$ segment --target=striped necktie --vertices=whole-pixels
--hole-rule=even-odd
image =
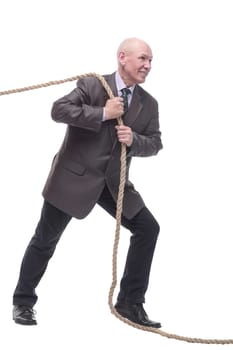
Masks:
[[[122,88],[124,89],[121,89],[121,93],[122,93],[121,97],[123,98],[124,110],[124,115],[128,110],[128,96],[131,92],[130,89],[126,88]]]

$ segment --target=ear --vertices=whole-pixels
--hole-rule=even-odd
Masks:
[[[118,55],[118,60],[121,65],[124,65],[125,63],[125,59],[126,55],[125,52],[121,51],[120,51]]]

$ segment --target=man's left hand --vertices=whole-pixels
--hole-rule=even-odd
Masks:
[[[133,139],[133,133],[131,128],[127,126],[123,125],[119,125],[121,126],[115,126],[117,131],[117,135],[119,142],[124,143],[129,147],[132,145]]]

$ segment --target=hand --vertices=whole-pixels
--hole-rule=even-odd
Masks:
[[[111,99],[108,99],[105,106],[105,116],[106,120],[115,119],[116,119],[122,115],[124,110],[123,107],[123,99],[120,97],[115,97]]]
[[[115,126],[115,127],[117,131],[117,135],[119,142],[124,143],[129,147],[132,145],[133,139],[133,133],[131,128],[127,126],[123,125],[119,125],[121,126]]]

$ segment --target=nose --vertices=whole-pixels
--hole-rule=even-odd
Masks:
[[[151,61],[149,60],[145,60],[144,65],[144,67],[148,70],[152,69],[151,68]]]

